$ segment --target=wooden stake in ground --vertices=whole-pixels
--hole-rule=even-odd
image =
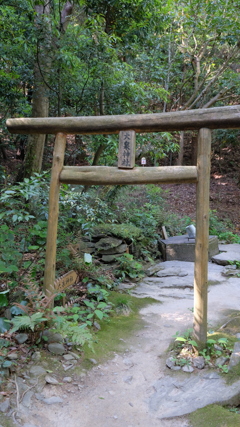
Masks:
[[[200,349],[205,347],[207,339],[207,307],[208,285],[208,256],[209,234],[209,199],[210,177],[210,165],[211,143],[211,131],[206,128],[199,129],[198,142],[198,149],[197,168],[198,172],[197,195],[196,220],[196,232],[195,255],[194,284],[194,337],[198,344]]]
[[[60,183],[59,179],[60,173],[63,167],[65,150],[66,144],[66,134],[58,133],[56,137],[53,155],[52,169],[50,186],[49,199],[48,229],[47,233],[46,256],[44,278],[44,292],[46,296],[50,296],[54,290],[55,273],[56,265],[56,256],[57,234],[58,223],[59,209],[59,199]]]

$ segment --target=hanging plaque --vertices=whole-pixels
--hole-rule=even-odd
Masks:
[[[127,131],[120,131],[119,134],[119,145],[118,164],[118,168],[129,169],[133,169],[135,164],[135,151],[136,139],[136,135],[135,131],[129,130]]]

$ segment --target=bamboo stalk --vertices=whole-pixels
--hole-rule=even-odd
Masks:
[[[53,293],[55,277],[56,261],[57,230],[58,226],[59,206],[59,197],[60,185],[59,176],[63,166],[66,143],[66,134],[58,133],[56,137],[53,155],[52,169],[50,186],[49,199],[49,203],[48,226],[47,233],[46,256],[45,262],[44,283],[44,292],[46,296],[49,296]]]
[[[49,134],[54,134],[61,132],[71,134],[110,134],[117,133],[122,130],[133,130],[139,132],[183,131],[204,128],[216,129],[217,128],[225,129],[230,128],[240,128],[240,105],[232,105],[234,106],[208,108],[204,109],[188,110],[175,112],[148,114],[101,116],[45,118],[25,118],[7,119],[7,125],[8,129],[11,133],[34,134],[42,133]]]
[[[195,254],[194,283],[194,337],[198,344],[200,349],[204,348],[207,340],[207,316],[208,294],[208,256],[209,234],[209,200],[210,178],[210,165],[211,143],[211,130],[204,128],[206,129],[200,129],[198,139],[198,151],[197,168],[198,172],[197,195],[196,233]]]
[[[93,167],[85,166],[81,167],[75,166],[64,166],[60,174],[60,182],[63,183],[87,185],[116,185],[120,184],[124,185],[129,184],[131,185],[136,184],[145,184],[150,183],[155,184],[162,183],[197,183],[197,166],[179,166],[157,167],[138,167],[130,170],[126,169],[121,169],[114,167],[95,166]]]

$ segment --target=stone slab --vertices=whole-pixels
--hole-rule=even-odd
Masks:
[[[209,371],[210,372],[202,372],[197,375],[186,373],[185,379],[180,379],[175,376],[165,376],[157,381],[154,385],[155,392],[150,396],[149,403],[149,407],[151,411],[156,413],[159,419],[169,418],[181,416],[191,413],[198,409],[206,406],[210,404],[233,405],[238,405],[240,400],[240,380],[230,385],[226,385],[225,381],[218,373]]]
[[[239,251],[232,251],[223,252],[219,254],[212,257],[212,261],[216,263],[217,264],[222,265],[224,266],[236,261],[240,262],[240,244],[239,246]]]
[[[165,261],[169,261],[174,260],[183,261],[194,262],[195,258],[195,239],[189,239],[187,235],[177,236],[171,237],[165,240],[160,240],[160,249],[162,253],[163,259]],[[218,242],[218,238],[215,236],[209,236],[209,262],[213,256],[219,253]]]

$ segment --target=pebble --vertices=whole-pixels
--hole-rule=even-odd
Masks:
[[[182,369],[184,372],[191,373],[194,371],[194,368],[191,366],[186,365],[182,367]]]
[[[215,362],[215,366],[221,365],[222,366],[227,362],[228,358],[224,356],[220,356],[222,357],[217,358]]]
[[[49,398],[44,398],[42,401],[47,404],[49,405],[59,403],[63,403],[63,399],[59,398],[61,397],[56,396],[52,396]]]
[[[193,366],[199,369],[203,369],[205,366],[205,360],[203,356],[200,356],[193,358]]]
[[[70,351],[68,351],[68,354],[72,355],[76,360],[80,360],[80,356],[74,352]]]
[[[173,357],[168,357],[170,358],[167,358],[166,362],[166,366],[171,369],[174,367],[176,362],[175,361]]]
[[[33,353],[32,356],[32,360],[36,361],[40,361],[41,359],[41,353],[38,351],[37,351]]]
[[[134,364],[132,360],[127,358],[126,357],[123,361],[124,364],[129,367],[129,368],[134,366]]]
[[[97,365],[98,362],[94,359],[92,358],[88,360],[95,365]]]
[[[133,376],[127,376],[129,377],[124,377],[123,380],[125,383],[130,384],[132,382],[133,378]]]
[[[30,390],[29,390],[24,396],[22,400],[22,405],[25,407],[30,408],[32,405],[32,399],[34,392]]]
[[[44,330],[42,336],[45,337],[48,343],[48,344],[53,343],[62,343],[63,341],[63,336],[59,333],[49,330]]]
[[[72,382],[72,378],[70,377],[64,377],[62,381],[65,383],[71,383]]]
[[[64,360],[69,361],[75,359],[75,358],[72,354],[68,353],[69,354],[64,354],[63,356]]]
[[[9,398],[5,399],[1,404],[0,402],[0,412],[5,413],[9,410],[10,406],[10,399]]]
[[[93,325],[96,329],[101,330],[101,328],[100,324],[96,321],[95,322],[94,320]]]
[[[41,375],[46,374],[46,370],[41,366],[39,365],[35,365],[31,367],[29,371],[30,375],[37,376]]]
[[[48,350],[52,353],[62,355],[65,353],[65,346],[64,348],[63,344],[59,343],[50,343],[48,346]]]
[[[46,375],[45,378],[46,383],[54,385],[58,385],[59,384],[58,380],[53,377],[49,375]]]
[[[11,360],[17,360],[19,356],[18,355],[15,351],[14,353],[9,353],[7,356],[8,359]]]
[[[16,335],[15,338],[18,343],[18,344],[22,344],[26,342],[27,341],[29,337],[28,338],[28,334],[22,333],[20,333]]]

